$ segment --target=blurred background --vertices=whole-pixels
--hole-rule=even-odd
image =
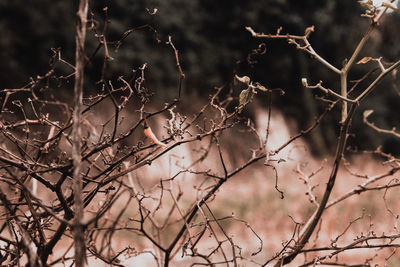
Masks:
[[[148,64],[146,83],[160,102],[172,99],[176,93],[178,75],[171,47],[165,44],[170,35],[180,54],[181,64],[186,76],[183,95],[187,99],[206,99],[214,87],[231,83],[235,74],[248,76],[269,88],[281,88],[287,93],[283,96],[274,96],[273,105],[288,118],[292,118],[299,128],[306,128],[328,105],[314,98],[317,92],[306,91],[301,84],[301,78],[306,77],[311,85],[323,80],[325,86],[339,91],[339,77],[302,52],[282,40],[264,40],[252,38],[244,26],[251,26],[256,32],[273,33],[282,25],[282,33],[303,34],[306,27],[315,25],[315,32],[311,34],[310,40],[315,50],[339,69],[346,58],[350,57],[357,43],[368,28],[369,19],[359,17],[365,10],[356,0],[322,0],[318,1],[274,0],[250,1],[234,0],[194,0],[190,1],[178,0],[163,1],[159,0],[121,0],[115,1],[97,0],[90,3],[93,16],[99,29],[103,28],[105,20],[109,20],[106,37],[109,42],[121,40],[127,30],[146,25],[152,26],[128,34],[118,50],[109,49],[114,61],[109,62],[106,78],[113,79],[122,75],[127,75],[144,63]],[[76,1],[28,0],[2,1],[0,7],[0,88],[20,88],[29,82],[29,78],[44,74],[48,71],[53,48],[60,49],[63,58],[69,62],[74,63],[74,40]],[[399,101],[397,87],[392,78],[386,78],[362,105],[361,110],[375,109],[370,118],[383,128],[399,127],[398,112]],[[400,56],[400,38],[398,31],[400,24],[400,12],[392,12],[382,20],[382,24],[372,36],[360,56],[382,57],[388,64]],[[362,111],[354,119],[351,132],[358,134],[351,137],[350,144],[361,149],[374,149],[381,144],[386,152],[399,154],[400,144],[392,136],[379,135],[362,123]],[[322,156],[333,151],[337,135],[338,109],[308,139],[315,155]],[[90,60],[87,71],[87,90],[91,90],[95,82],[99,80],[103,59],[102,52]],[[377,65],[371,63],[356,66],[350,76],[350,80],[358,80]],[[97,38],[91,32],[87,42],[87,55],[93,54],[98,44]],[[267,105],[266,96],[260,96],[259,101],[253,105],[262,108]],[[267,50],[262,54],[252,53],[261,46]],[[366,83],[361,83],[352,95],[357,95]],[[247,115],[253,116],[257,109],[247,109]],[[60,94],[72,88],[59,87]],[[240,94],[240,88],[234,88],[234,95]]]
[[[351,55],[359,41],[368,28],[369,20],[360,16],[366,10],[355,0],[257,0],[190,0],[98,0],[90,2],[90,18],[100,35],[105,30],[112,60],[108,62],[104,78],[115,82],[119,76],[132,77],[132,71],[146,64],[146,87],[155,93],[152,100],[159,107],[176,97],[179,77],[173,51],[167,43],[169,35],[179,52],[180,62],[185,75],[180,109],[188,109],[181,114],[188,114],[202,102],[206,102],[215,88],[226,85],[233,90],[233,95],[238,97],[243,87],[234,84],[234,76],[248,76],[270,89],[283,89],[286,94],[272,93],[273,106],[270,142],[273,148],[282,144],[301,129],[307,128],[329,104],[318,99],[320,92],[305,90],[300,81],[304,76],[310,85],[323,81],[325,87],[339,92],[340,77],[283,40],[254,39],[244,27],[251,26],[256,32],[275,33],[280,26],[283,33],[302,35],[307,27],[314,25],[316,30],[309,36],[313,48],[338,69]],[[239,177],[222,187],[213,207],[219,217],[235,214],[249,222],[265,241],[267,256],[281,249],[281,241],[290,238],[294,224],[289,214],[303,223],[312,214],[314,207],[309,201],[304,182],[297,176],[319,173],[310,184],[316,187],[316,197],[320,196],[330,171],[330,164],[322,159],[333,154],[338,134],[339,108],[336,108],[305,140],[300,139],[285,151],[288,162],[278,163],[279,187],[285,194],[284,201],[274,188],[275,171],[260,164],[242,172]],[[78,1],[26,0],[0,0],[0,89],[23,87],[39,75],[43,76],[53,67],[55,51],[59,51],[62,59],[74,65],[75,49],[75,17]],[[376,233],[398,231],[398,192],[394,190],[383,196],[378,192],[358,195],[325,212],[320,239],[328,244],[334,234],[339,235],[355,217],[361,216],[345,241],[353,242],[355,236],[370,231],[371,223],[364,213],[373,215]],[[379,134],[362,122],[362,112],[370,108],[375,111],[368,119],[383,129],[400,128],[399,111],[400,79],[398,74],[386,78],[364,101],[354,117],[350,131],[349,145],[354,148],[375,150],[380,145],[385,152],[400,156],[400,142],[390,135]],[[359,57],[382,57],[385,64],[400,59],[400,13],[396,11],[385,15]],[[339,180],[332,195],[336,197],[360,185],[360,177],[366,178],[386,172],[387,167],[364,155],[350,159],[354,164],[347,170],[342,167]],[[100,90],[98,82],[103,68],[104,50],[96,53],[100,36],[90,31],[86,42],[88,59],[85,93],[93,95]],[[229,169],[241,164],[250,157],[251,150],[242,151],[239,143],[257,139],[248,132],[228,132],[224,146]],[[254,101],[242,112],[254,120],[258,131],[264,133],[269,102],[267,94],[259,93]],[[152,189],[166,173],[171,173],[171,163],[166,157],[137,173],[134,178],[146,177],[144,185]],[[366,64],[355,65],[348,80],[359,80],[371,70],[376,70],[352,92],[351,96],[357,96],[379,73],[378,66],[371,61]],[[54,82],[54,91],[68,102],[72,99],[73,75],[64,82]],[[250,248],[257,250],[258,242],[249,242],[241,224],[231,224],[229,229]],[[104,119],[112,116],[105,105],[91,113]],[[190,185],[200,182],[192,177],[183,177],[186,193],[196,188]],[[63,63],[55,68],[58,75],[71,75],[72,69]],[[132,244],[132,236],[123,233],[121,239],[128,244]],[[388,208],[382,208],[383,201],[395,210],[393,217]],[[392,266],[399,266],[400,258],[398,254],[390,260],[396,261]],[[219,161],[212,157],[204,169]],[[187,159],[193,150],[187,149]],[[186,157],[180,157],[179,167]],[[238,153],[249,153],[243,157]]]

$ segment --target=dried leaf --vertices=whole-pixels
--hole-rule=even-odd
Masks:
[[[383,2],[382,5],[382,6],[395,10],[399,9],[396,7],[396,6],[391,3],[387,2]]]
[[[239,96],[239,103],[240,105],[244,105],[249,99],[250,95],[250,88],[243,90],[242,91]]]
[[[249,77],[247,76],[240,77],[236,75],[235,74],[235,78],[239,81],[248,85],[250,82],[251,81]]]
[[[365,57],[363,58],[356,63],[358,64],[364,64],[368,62],[373,58],[370,57]]]
[[[363,113],[363,115],[364,119],[365,119],[369,116],[375,111],[371,110],[365,110]]]
[[[249,87],[241,92],[239,96],[239,102],[238,113],[240,114],[242,111],[245,105],[249,100],[251,96],[251,92],[250,94],[251,88]]]
[[[365,7],[370,8],[373,4],[372,0],[368,0],[368,1],[363,2],[365,1],[358,1],[361,6]]]
[[[167,146],[166,144],[162,142],[156,137],[151,128],[147,126],[144,130],[144,133],[146,136],[147,137],[156,144],[161,147],[166,148]]]
[[[255,88],[265,92],[269,91],[268,90],[268,89],[259,83],[256,83]]]

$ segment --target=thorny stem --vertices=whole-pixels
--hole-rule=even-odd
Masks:
[[[350,125],[351,119],[358,105],[353,103],[347,117],[341,128],[335,159],[333,167],[321,201],[315,215],[313,219],[304,233],[300,238],[296,245],[294,251],[290,253],[288,257],[284,257],[279,261],[277,262],[275,266],[279,266],[284,265],[289,263],[297,256],[308,241],[312,234],[320,219],[328,201],[330,195],[334,186],[337,175],[339,168],[340,163],[342,159],[347,137],[348,130]]]
[[[205,204],[219,189],[227,180],[254,163],[261,159],[265,158],[265,154],[260,155],[260,156],[252,158],[244,164],[229,173],[225,175],[224,179],[220,179],[217,184],[215,184],[211,190],[199,201],[198,201],[197,205],[194,205],[193,208],[187,217],[184,225],[183,225],[173,241],[171,243],[165,251],[165,256],[164,267],[169,267],[169,257],[172,251],[175,247],[178,242],[182,237],[187,230],[186,225],[190,223],[198,212],[199,208]]]
[[[72,137],[73,181],[74,202],[75,210],[74,220],[72,229],[73,231],[75,254],[75,266],[80,267],[85,266],[86,258],[85,232],[83,219],[84,213],[84,208],[82,198],[82,179],[81,172],[82,168],[81,147],[81,115],[83,91],[84,79],[84,68],[86,28],[88,8],[88,0],[80,0],[79,5],[79,9],[77,13],[76,40],[76,51],[75,58],[76,66],[74,92],[74,109],[73,114]]]
[[[342,72],[340,76],[341,82],[341,95],[343,98],[347,98],[347,72]],[[341,124],[342,122],[343,124],[347,117],[347,105],[348,105],[347,101],[342,101]]]
[[[340,74],[341,82],[341,93],[342,97],[347,98],[347,77],[350,70],[357,57],[361,51],[369,37],[376,24],[374,22],[368,29],[357,46],[348,62],[345,64],[341,70]],[[342,115],[341,120],[342,124],[346,119],[348,110],[347,105],[349,104],[345,101],[343,101],[342,104]]]
[[[303,230],[299,240],[294,249],[288,256],[282,258],[277,262],[275,266],[281,266],[289,263],[297,256],[308,241],[317,225],[328,202],[329,197],[333,189],[346,144],[347,139],[347,135],[351,120],[360,101],[365,98],[368,93],[381,81],[383,77],[400,65],[400,60],[395,63],[389,68],[381,73],[357,98],[353,101],[349,113],[347,105],[349,101],[345,101],[342,99],[348,99],[347,82],[348,74],[350,70],[373,30],[377,25],[380,18],[386,12],[387,6],[377,14],[372,21],[367,31],[363,36],[353,53],[348,62],[339,70],[324,59],[315,52],[308,40],[309,33],[315,29],[313,27],[308,29],[303,36],[299,36],[287,34],[280,34],[281,28],[275,35],[260,33],[256,33],[251,27],[245,27],[254,37],[258,38],[281,39],[287,39],[290,44],[295,44],[297,48],[302,50],[308,53],[317,59],[321,63],[326,66],[334,72],[340,75],[341,95],[342,104],[341,127],[340,134],[338,140],[334,164],[325,190],[320,204],[316,211],[311,217]],[[301,46],[296,40],[302,41],[305,46]]]
[[[274,35],[272,34],[257,33],[250,27],[246,27],[246,30],[250,32],[251,33],[253,37],[258,38],[281,39],[294,40],[299,40],[303,41],[305,45],[301,46],[293,41],[290,43],[295,43],[297,48],[303,50],[310,55],[315,58],[321,63],[331,70],[338,74],[340,74],[340,70],[334,66],[318,54],[312,47],[308,40],[308,35],[301,36],[301,35],[280,34],[278,33]]]

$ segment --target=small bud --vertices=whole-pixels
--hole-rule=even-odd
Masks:
[[[303,86],[306,87],[308,86],[307,79],[306,78],[302,78],[301,81]]]
[[[305,31],[305,36],[309,36],[311,32],[314,32],[314,24],[313,26],[307,27]]]
[[[365,119],[369,116],[375,111],[371,110],[365,110],[363,113],[363,115],[364,119]]]

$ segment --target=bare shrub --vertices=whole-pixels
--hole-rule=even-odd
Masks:
[[[23,88],[1,90],[0,200],[1,204],[0,231],[0,263],[15,266],[82,265],[100,262],[113,266],[142,265],[165,266],[182,264],[195,266],[282,265],[310,266],[318,264],[348,266],[369,266],[375,262],[399,261],[395,254],[399,245],[398,212],[395,193],[400,183],[395,176],[400,168],[399,159],[380,150],[361,152],[346,148],[351,122],[360,105],[385,76],[391,73],[395,80],[400,62],[386,63],[379,57],[359,56],[368,39],[387,10],[394,7],[388,2],[378,8],[367,2],[364,17],[370,20],[370,26],[346,63],[340,68],[333,66],[313,49],[309,39],[315,27],[308,27],[302,35],[283,34],[281,28],[274,34],[263,34],[247,27],[254,38],[284,39],[328,68],[340,81],[340,91],[328,88],[321,82],[311,85],[306,77],[301,81],[306,90],[316,90],[317,100],[325,102],[326,108],[309,127],[291,136],[278,112],[272,110],[272,94],[281,95],[284,91],[270,89],[246,76],[236,75],[230,84],[216,88],[207,101],[192,104],[193,114],[180,108],[187,100],[182,95],[184,75],[178,51],[170,37],[165,43],[170,49],[176,64],[177,86],[174,99],[167,99],[164,105],[153,101],[153,91],[146,86],[147,63],[116,79],[106,79],[107,64],[126,37],[135,30],[155,30],[146,26],[126,31],[119,41],[108,41],[106,27],[101,30],[92,15],[88,22],[88,31],[100,41],[92,57],[87,57],[84,47],[88,1],[82,1],[78,14],[76,63],[72,64],[63,59],[61,51],[54,49],[51,68],[45,75],[34,78]],[[319,160],[313,157],[300,137],[312,133],[329,112],[341,106],[336,153],[332,159]],[[93,57],[103,52],[104,63],[98,84],[84,84],[84,69]],[[368,73],[349,87],[349,71],[358,64],[378,65],[379,74]],[[242,112],[252,106],[257,94],[265,94],[269,100],[265,107],[256,109],[255,123]],[[395,129],[382,129],[370,120],[371,109],[363,112],[365,124],[381,134],[389,134],[398,139],[400,135]],[[57,88],[68,87],[75,80],[74,100],[64,99]],[[358,88],[367,78],[372,80],[366,87]],[[244,88],[239,95],[233,92],[240,86]],[[384,159],[381,165],[376,158]]]

